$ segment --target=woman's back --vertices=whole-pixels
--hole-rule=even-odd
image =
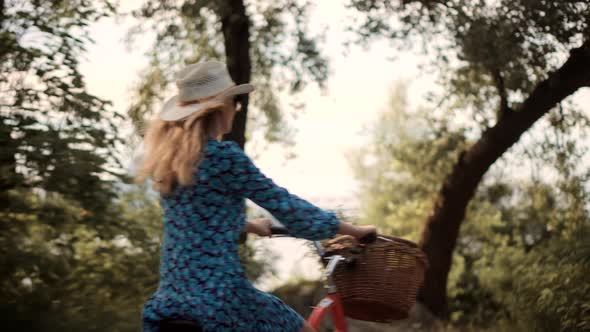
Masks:
[[[177,289],[192,286],[184,281],[190,276],[191,281],[201,284],[219,282],[219,277],[226,278],[231,275],[244,276],[240,266],[237,250],[237,241],[245,220],[243,199],[229,194],[224,179],[229,171],[228,143],[209,139],[203,152],[203,156],[194,178],[195,185],[177,188],[172,194],[161,197],[161,204],[164,211],[164,237],[162,247],[161,280]]]
[[[244,198],[249,198],[275,215],[301,237],[313,239],[333,236],[338,228],[339,222],[334,214],[326,212],[289,193],[262,175],[245,154],[233,143],[209,139],[203,152],[203,156],[195,174],[195,185],[176,188],[171,194],[162,198],[165,225],[160,272],[160,286],[146,304],[144,312],[144,328],[148,331],[157,331],[157,324],[164,319],[181,319],[196,321],[207,331],[298,331],[303,323],[302,318],[277,298],[256,289],[248,280],[240,263],[237,250],[238,237],[245,224]]]

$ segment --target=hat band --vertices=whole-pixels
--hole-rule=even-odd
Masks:
[[[198,104],[206,100],[201,99],[197,99],[195,100],[191,100],[182,102],[178,102],[176,105],[180,107],[182,107],[194,104]]]

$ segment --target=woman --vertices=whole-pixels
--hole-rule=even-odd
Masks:
[[[155,188],[161,195],[165,223],[162,250],[159,287],[146,303],[143,314],[144,331],[157,331],[161,321],[173,319],[195,321],[206,331],[293,331],[314,331],[299,315],[277,298],[254,288],[247,278],[238,258],[237,242],[241,230],[263,236],[270,235],[270,221],[266,219],[245,220],[244,198],[248,198],[269,211],[286,226],[294,236],[315,240],[332,237],[338,233],[360,237],[375,232],[374,226],[356,226],[339,221],[333,213],[324,211],[289,193],[264,176],[236,144],[217,140],[225,133],[230,132],[234,116],[239,109],[235,97],[255,90],[251,84],[236,85],[232,82],[224,64],[214,61],[190,65],[179,72],[177,81],[178,95],[166,102],[160,115],[148,128],[145,136],[146,156],[138,176],[139,182],[151,177]]]

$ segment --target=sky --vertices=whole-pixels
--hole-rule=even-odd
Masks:
[[[352,36],[344,31],[349,13],[339,1],[317,1],[310,18],[310,31],[328,26],[326,43],[322,49],[330,59],[331,74],[324,92],[311,84],[300,96],[306,104],[305,113],[291,123],[298,130],[293,151],[298,157],[286,163],[282,146],[270,146],[263,154],[257,154],[255,162],[260,169],[277,183],[290,191],[324,208],[349,207],[358,208],[357,190],[358,186],[346,158],[350,150],[363,144],[366,140],[363,131],[364,126],[375,119],[379,111],[385,108],[392,84],[398,80],[410,81],[409,100],[417,104],[424,99],[425,93],[436,88],[433,77],[421,73],[418,67],[425,59],[410,53],[397,51],[384,42],[374,43],[368,50],[353,46],[345,56],[343,43]],[[122,41],[130,22],[116,22],[108,17],[90,27],[90,33],[96,44],[90,45],[80,68],[85,76],[89,91],[114,103],[113,107],[123,114],[129,105],[132,86],[138,79],[138,73],[148,64],[144,52],[151,42],[140,43],[135,49],[129,51]],[[319,269],[303,240],[282,239],[259,240],[256,245],[266,248],[276,255],[275,263],[278,273],[278,277],[264,280],[259,286],[265,290],[286,281],[295,275],[301,277],[318,277]],[[140,1],[134,0],[124,0],[124,9],[135,8]],[[587,93],[583,98],[587,103],[590,99]],[[266,255],[262,249],[259,254]]]

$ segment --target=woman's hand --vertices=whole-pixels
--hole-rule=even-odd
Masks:
[[[272,224],[272,220],[268,218],[256,218],[254,219],[250,219],[246,221],[245,230],[246,232],[255,234],[259,236],[268,236],[272,235],[271,228]]]
[[[345,222],[341,222],[338,232],[339,234],[348,235],[352,236],[358,239],[360,239],[370,234],[377,234],[377,228],[372,225],[362,225],[358,226]]]
[[[375,226],[371,225],[364,225],[360,226],[354,226],[357,227],[357,235],[354,236],[358,239],[360,239],[371,234],[375,234],[377,233],[377,229]]]

